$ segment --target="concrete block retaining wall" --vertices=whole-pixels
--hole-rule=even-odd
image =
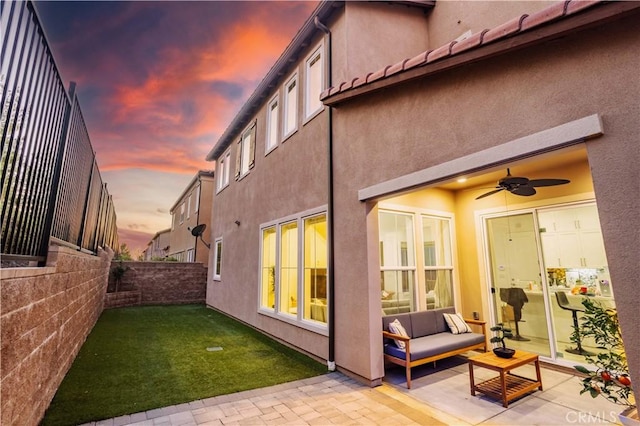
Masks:
[[[40,268],[7,268],[1,270],[0,315],[1,338],[0,369],[1,385],[0,424],[29,426],[38,424],[85,340],[102,312],[113,252],[109,249],[100,252],[98,256],[84,254],[66,247],[51,246],[47,266]]]
[[[105,301],[105,308],[120,306],[143,305],[174,304],[205,303],[206,295],[207,268],[201,263],[159,262],[114,261],[111,265],[112,269],[120,264],[126,269],[121,282],[118,293],[107,293]],[[115,282],[111,275],[109,289],[115,289]]]

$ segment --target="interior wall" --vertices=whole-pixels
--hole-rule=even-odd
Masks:
[[[584,161],[579,163],[569,164],[559,168],[545,168],[542,163],[538,173],[526,176],[531,179],[540,178],[561,178],[571,180],[570,184],[551,187],[539,188],[536,195],[529,197],[516,196],[511,194],[498,193],[479,200],[474,198],[492,189],[485,186],[476,189],[456,191],[455,195],[458,259],[458,266],[462,292],[461,297],[463,314],[470,315],[474,312],[480,312],[481,319],[488,320],[489,313],[486,271],[481,250],[484,244],[478,213],[496,213],[543,206],[567,202],[572,202],[593,199],[593,186],[588,163]]]

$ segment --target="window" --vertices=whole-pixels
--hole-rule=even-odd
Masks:
[[[276,226],[271,226],[262,230],[261,251],[262,255],[261,262],[261,291],[260,306],[270,310],[275,310],[275,295],[276,273]]]
[[[214,243],[214,254],[213,277],[214,280],[221,280],[221,272],[222,250],[222,238],[217,238]]]
[[[279,106],[278,95],[276,95],[269,104],[267,110],[267,135],[266,139],[265,154],[269,153],[272,150],[277,147],[278,141],[278,134],[279,112]]]
[[[300,326],[326,333],[328,292],[327,273],[327,220],[325,211],[316,209],[267,224],[261,227],[260,303],[259,308],[262,313],[277,316],[289,322],[295,322]]]
[[[254,165],[255,155],[256,122],[254,121],[252,125],[243,133],[242,137],[238,143],[238,148],[236,160],[236,171],[235,178],[237,180],[245,176]]]
[[[305,84],[305,119],[309,119],[323,108],[323,104],[320,100],[320,95],[323,87],[324,71],[324,64],[322,52],[322,46],[319,46],[306,61]]]
[[[327,322],[327,223],[325,214],[318,216],[312,217],[304,219],[304,318],[325,323]]]
[[[185,206],[184,202],[181,206],[180,211],[180,223],[181,225],[184,221],[185,213]]]
[[[196,211],[197,213],[199,209],[200,193],[200,185],[197,185],[195,189],[195,199],[194,214]]]
[[[177,220],[177,216],[175,212],[172,212],[172,216],[171,229],[172,231],[175,230],[175,225]]]
[[[387,314],[402,313],[416,310],[415,289],[415,274],[416,270],[414,236],[413,215],[401,213],[381,211],[379,214],[381,274],[381,295],[383,311]]]
[[[230,156],[230,149],[220,158],[216,172],[218,174],[217,185],[217,191],[220,191],[229,185],[229,180],[231,163]]]
[[[297,221],[285,224],[281,226],[280,255],[280,268],[279,275],[280,279],[279,306],[279,311],[285,313],[297,316],[297,298],[298,276],[298,226]]]
[[[187,252],[187,257],[186,261],[189,262],[194,262],[194,249],[188,249]]]
[[[298,103],[297,80],[297,74],[294,74],[288,81],[285,86],[284,110],[283,125],[283,139],[289,136],[297,130],[297,115]]]
[[[188,220],[190,217],[191,208],[191,204],[192,194],[189,194],[187,206],[187,214],[186,216]]]
[[[422,233],[424,252],[424,266],[425,284],[426,304],[427,308],[441,308],[454,306],[453,293],[453,267],[450,225],[450,219],[423,215],[422,218]]]

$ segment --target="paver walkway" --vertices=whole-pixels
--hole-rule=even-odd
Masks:
[[[265,388],[236,393],[114,418],[90,424],[116,426],[121,425],[152,426],[207,425],[280,425],[284,424],[299,425],[363,424],[376,425],[443,425],[449,422],[435,419],[428,407],[397,391],[388,385],[372,388],[363,385],[335,371],[325,375]]]
[[[587,394],[579,395],[580,378],[556,369],[542,368],[543,391],[536,391],[509,404],[509,408],[504,408],[501,402],[481,394],[476,396],[470,395],[468,366],[465,357],[454,357],[439,362],[437,367],[426,365],[413,368],[412,389],[406,389],[406,380],[403,367],[387,369],[383,384],[372,389],[338,372],[270,387],[220,396],[110,419],[90,424],[116,426],[122,425],[169,426],[194,425],[360,425],[451,425],[462,426],[477,425],[554,425],[581,424],[616,425],[620,407],[602,398],[593,399]],[[495,373],[485,369],[477,369],[478,380],[487,380]],[[533,365],[522,366],[518,373],[533,378]]]

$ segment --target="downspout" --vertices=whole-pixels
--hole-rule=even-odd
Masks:
[[[329,105],[328,110],[328,197],[327,207],[328,229],[328,262],[327,275],[329,288],[328,309],[328,354],[327,365],[329,370],[333,372],[336,368],[335,361],[335,306],[334,302],[335,298],[334,273],[334,219],[333,170],[333,135],[332,116],[333,108]],[[314,25],[326,35],[328,56],[327,61],[327,87],[332,87],[332,56],[331,33],[328,27],[321,23],[317,15],[314,19]]]
[[[199,173],[198,174],[198,192],[197,196],[198,202],[198,210],[196,213],[196,226],[200,224],[199,217],[200,210],[201,192],[202,184]],[[196,236],[196,241],[194,247],[193,263],[197,261],[198,240]]]

